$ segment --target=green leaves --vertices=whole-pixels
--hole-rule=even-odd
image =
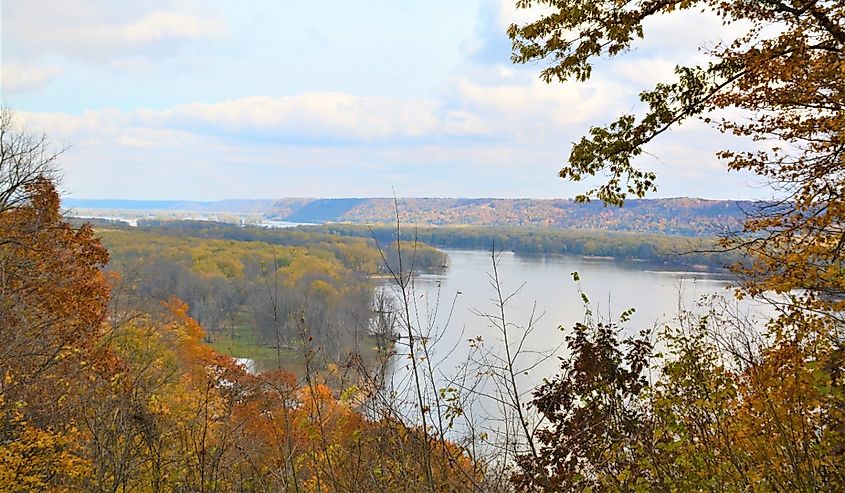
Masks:
[[[559,173],[560,177],[573,181],[580,181],[586,176],[594,176],[602,172],[607,179],[603,184],[576,197],[579,202],[587,202],[596,197],[607,205],[622,206],[629,196],[641,198],[657,190],[655,173],[635,168],[633,161],[644,152],[643,147],[665,131],[687,119],[714,109],[714,97],[738,76],[737,68],[728,63],[711,64],[708,68],[696,67],[676,67],[677,81],[669,84],[658,84],[654,89],[640,93],[640,100],[648,105],[648,112],[638,120],[634,115],[624,115],[605,127],[592,127],[588,135],[573,145],[567,164]]]
[[[536,2],[527,0],[516,3],[518,7],[549,6],[554,11],[533,22],[521,26],[511,25],[507,31],[513,45],[512,62],[527,63],[551,59],[551,64],[540,72],[540,78],[548,83],[554,80],[564,82],[569,80],[586,81],[592,74],[592,58],[606,55],[611,57],[625,52],[634,40],[643,37],[643,21],[654,14],[691,6],[694,2],[681,2],[670,0],[631,2],[576,0],[559,1],[543,0]],[[680,118],[699,112],[704,108],[692,94],[703,89],[702,78],[696,76],[695,69],[678,69],[681,79],[677,86],[662,85],[640,96],[650,106],[648,115],[639,123],[633,115],[624,115],[606,127],[592,127],[588,135],[572,146],[567,166],[560,169],[560,177],[574,181],[603,173],[607,179],[604,184],[577,196],[576,201],[586,202],[596,198],[608,205],[621,206],[628,196],[642,197],[656,190],[654,173],[634,168],[632,160],[643,152],[641,147]],[[680,104],[669,104],[673,98]]]
[[[584,136],[571,150],[568,165],[560,170],[559,177],[579,182],[586,176],[593,176],[603,172],[608,180],[600,186],[576,197],[576,201],[584,203],[596,197],[607,205],[622,206],[629,195],[644,197],[647,192],[656,190],[654,173],[641,171],[634,168],[631,162],[632,158],[641,154],[642,139],[637,137],[644,129],[635,125],[635,117],[626,114],[607,127],[591,127],[590,138]]]
[[[520,26],[513,24],[506,31],[513,45],[512,62],[525,63],[551,59],[552,63],[540,73],[541,78],[548,83],[555,79],[562,82],[573,78],[581,82],[589,79],[592,73],[592,59],[601,56],[615,56],[628,50],[634,40],[643,37],[643,20],[659,11],[669,11],[685,3],[672,0],[634,2],[574,0],[562,1],[556,0],[517,1],[517,7],[525,9],[536,7],[551,7],[552,12],[541,16],[538,20]]]
[[[621,315],[620,316],[620,323],[625,323],[629,321],[631,316],[636,312],[636,308],[630,308],[624,311],[623,311]]]

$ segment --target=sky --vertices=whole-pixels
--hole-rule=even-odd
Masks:
[[[494,197],[569,198],[589,188],[590,183],[570,183],[557,177],[572,145],[593,126],[605,125],[624,113],[643,111],[636,94],[662,80],[671,80],[674,65],[706,62],[699,47],[730,38],[731,32],[715,18],[696,13],[673,14],[646,24],[646,38],[623,56],[597,63],[591,81],[545,84],[537,76],[543,65],[510,63],[511,46],[505,32],[509,23],[529,20],[538,13],[515,10],[515,0],[252,0],[235,2],[210,0],[0,0],[0,89],[3,103],[30,132],[45,133],[56,148],[67,148],[61,158],[63,193],[78,198],[217,200],[227,198],[332,197]],[[658,197],[690,196],[723,199],[767,198],[767,190],[751,174],[728,173],[714,152],[728,146],[743,145],[697,121],[677,128],[650,145],[638,165],[658,173]]]

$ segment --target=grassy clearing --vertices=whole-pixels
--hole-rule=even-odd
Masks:
[[[257,360],[276,357],[276,350],[265,345],[261,344],[252,328],[240,326],[242,327],[225,328],[223,331],[207,334],[207,343],[219,353],[235,357],[249,358]]]
[[[207,344],[219,353],[238,358],[250,358],[256,362],[259,370],[264,370],[278,367],[280,361],[282,369],[299,374],[303,372],[304,363],[302,361],[302,355],[294,349],[286,348],[278,352],[276,348],[263,344],[253,329],[247,326],[229,327],[222,331],[207,335]]]
[[[248,326],[240,325],[235,327],[231,327],[219,332],[207,334],[207,344],[220,354],[238,358],[248,358],[255,361],[258,371],[266,371],[280,368],[301,377],[305,375],[305,363],[302,348],[284,348],[279,352],[273,347],[262,343],[253,329]],[[377,354],[376,340],[374,336],[369,335],[360,340],[358,348],[366,364],[374,364]],[[316,371],[321,373],[322,368]]]

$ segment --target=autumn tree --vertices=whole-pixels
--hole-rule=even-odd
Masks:
[[[0,443],[0,483],[27,490],[42,488],[55,481],[81,476],[87,469],[87,461],[79,456],[79,435],[71,417],[81,404],[79,391],[95,368],[112,364],[111,358],[96,344],[105,320],[109,290],[107,280],[101,271],[109,257],[90,227],[73,228],[61,218],[59,196],[51,177],[55,176],[55,154],[50,152],[45,139],[33,139],[25,132],[16,130],[11,113],[4,110],[0,116],[0,308]]]
[[[737,296],[776,297],[779,314],[768,322],[762,335],[756,326],[702,322],[686,329],[677,326],[663,335],[669,354],[656,365],[661,378],[637,397],[646,406],[648,419],[628,430],[616,445],[604,448],[601,463],[572,468],[566,440],[592,447],[570,428],[572,409],[558,409],[555,395],[564,395],[580,409],[595,398],[589,386],[579,391],[577,373],[565,372],[551,384],[537,390],[535,405],[553,424],[545,438],[544,461],[523,464],[529,483],[564,490],[587,486],[609,489],[792,491],[838,490],[843,484],[845,381],[842,373],[845,338],[842,316],[845,278],[842,274],[845,207],[845,3],[829,0],[700,1],[644,0],[623,3],[599,0],[520,0],[519,8],[543,7],[535,21],[509,27],[514,63],[546,63],[540,75],[546,82],[590,79],[596,58],[622,56],[644,37],[648,20],[682,10],[709,12],[743,31],[737,38],[702,50],[711,58],[705,66],[676,66],[676,78],[639,93],[647,108],[641,116],[625,114],[606,126],[594,127],[574,145],[559,176],[575,181],[604,174],[604,182],[576,198],[583,203],[593,198],[621,207],[629,196],[642,197],[655,189],[656,174],[641,169],[636,160],[652,142],[689,119],[700,119],[719,132],[750,140],[756,150],[725,149],[718,153],[730,170],[748,170],[769,181],[777,198],[752,211],[741,230],[724,236],[721,246],[743,252],[747,258],[733,266],[743,280]],[[630,463],[613,451],[648,452]],[[743,347],[735,342],[738,335],[758,342]],[[616,362],[617,371],[632,371],[634,367]],[[608,396],[614,386],[603,385],[598,394]],[[624,483],[632,477],[646,480],[645,484]]]

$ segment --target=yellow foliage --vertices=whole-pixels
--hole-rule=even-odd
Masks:
[[[73,427],[60,431],[39,428],[24,420],[19,412],[0,411],[0,421],[4,422],[4,426],[15,429],[13,440],[6,440],[0,444],[0,490],[12,492],[26,492],[49,489],[53,491],[75,491],[73,485],[90,473],[92,464],[82,456],[83,451],[80,445],[82,435]]]

